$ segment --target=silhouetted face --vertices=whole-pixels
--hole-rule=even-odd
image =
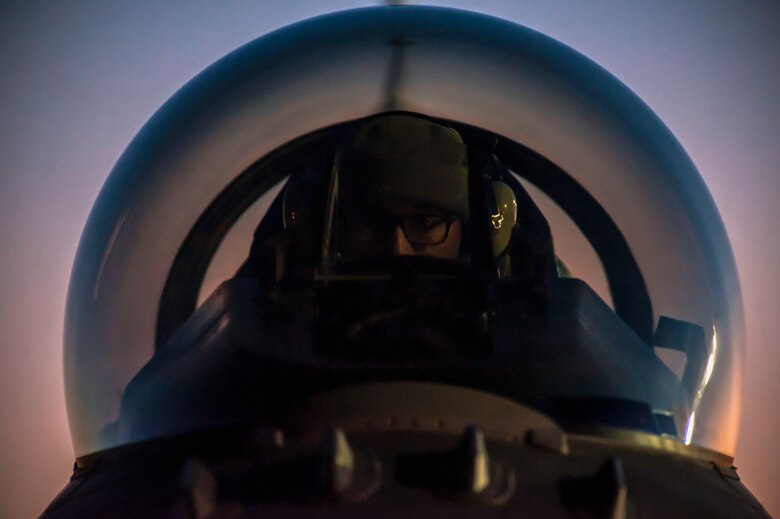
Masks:
[[[338,164],[337,239],[338,258],[345,260],[382,260],[402,256],[422,256],[452,260],[458,259],[461,252],[463,225],[469,214],[468,165],[465,145],[460,135],[453,129],[423,118],[402,114],[391,114],[371,120],[360,128]]]
[[[425,256],[443,259],[458,259],[462,234],[462,223],[459,217],[437,207],[404,201],[386,202],[373,206],[345,206],[339,219],[340,252],[349,259],[384,259],[396,256]]]

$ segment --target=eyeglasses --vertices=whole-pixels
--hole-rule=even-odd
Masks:
[[[401,229],[406,239],[410,244],[427,246],[441,244],[447,239],[451,225],[458,217],[454,215],[420,214],[402,215],[404,216],[353,214],[342,219],[341,227],[346,237],[353,240],[366,242],[385,239],[397,226]]]

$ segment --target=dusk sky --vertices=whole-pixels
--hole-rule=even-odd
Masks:
[[[62,333],[67,285],[76,247],[90,209],[111,168],[134,135],[163,102],[200,71],[235,48],[274,29],[321,13],[378,3],[353,1],[224,2],[39,2],[4,2],[0,8],[0,277],[0,331],[0,517],[30,517],[39,514],[68,480],[74,460],[67,422],[62,375]],[[484,12],[520,23],[562,41],[605,67],[642,98],[671,129],[698,167],[720,210],[733,247],[742,286],[747,332],[741,429],[735,461],[744,482],[772,514],[780,517],[780,455],[775,450],[780,437],[780,367],[778,306],[780,242],[780,66],[780,4],[771,0],[746,2],[705,0],[639,2],[554,0],[528,1],[428,2]]]

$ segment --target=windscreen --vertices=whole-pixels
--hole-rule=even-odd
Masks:
[[[597,435],[605,428],[632,430],[733,454],[739,415],[742,314],[735,264],[719,214],[698,172],[677,141],[649,108],[614,77],[571,49],[529,29],[475,14],[410,6],[343,13],[299,24],[253,42],[206,70],[163,106],[128,147],[101,192],[82,237],[70,284],[65,331],[65,378],[69,419],[77,456],[137,442],[221,427],[272,422],[290,402],[338,385],[410,378],[472,387],[507,397],[541,411],[569,430]]]
[[[119,414],[102,424],[100,439],[109,446],[189,432],[205,425],[202,421],[159,418],[150,421],[144,414],[166,408],[183,396],[162,390],[175,381],[183,388],[199,385],[198,377],[213,378],[206,365],[192,364],[191,373],[167,375],[170,363],[179,367],[208,346],[197,330],[204,320],[228,318],[240,323],[220,330],[223,349],[231,347],[234,326],[248,326],[264,336],[269,350],[304,349],[313,363],[384,363],[402,379],[398,365],[409,366],[434,381],[457,376],[464,362],[479,365],[489,377],[464,379],[463,384],[493,391],[538,408],[571,430],[592,431],[599,427],[631,429],[691,443],[714,370],[727,370],[729,346],[720,338],[716,313],[707,297],[706,275],[695,270],[695,256],[678,265],[677,283],[652,283],[658,271],[670,276],[669,266],[659,265],[684,238],[667,231],[668,244],[654,230],[659,214],[646,217],[647,229],[633,242],[620,231],[618,214],[612,214],[564,172],[526,148],[502,139],[502,145],[481,150],[466,143],[454,127],[422,116],[405,115],[380,117],[328,131],[318,144],[306,143],[307,157],[285,148],[265,171],[290,172],[257,199],[241,202],[247,207],[228,230],[213,253],[199,285],[197,307],[138,373],[129,373]],[[244,323],[238,316],[247,311],[283,315],[303,301],[316,309],[312,315],[289,324],[312,332],[294,344],[261,316]],[[404,143],[405,139],[426,141],[432,127],[458,144],[449,153],[432,158],[424,154],[430,142]],[[243,415],[240,409],[206,423],[209,427],[249,423],[263,417],[254,412]],[[224,358],[220,376],[241,378],[251,366]],[[390,125],[390,142],[381,137],[366,150],[361,135],[371,133],[373,126]],[[652,256],[637,257],[630,243],[640,243],[655,236]],[[252,291],[242,297],[231,287],[252,280]],[[215,389],[217,396],[235,398],[231,390]],[[489,295],[497,289],[506,293],[499,302]],[[421,148],[397,157],[403,146]],[[544,180],[554,169],[558,183]],[[317,296],[301,296],[301,286]],[[238,399],[252,401],[252,394]]]

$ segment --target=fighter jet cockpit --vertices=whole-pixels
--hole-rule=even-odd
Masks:
[[[693,311],[656,313],[637,259],[612,218],[596,200],[554,164],[521,145],[477,128],[416,113],[391,112],[328,128],[287,145],[252,166],[244,182],[222,194],[205,213],[173,263],[158,315],[156,352],[123,389],[118,417],[101,425],[98,441],[110,446],[223,426],[286,423],[288,410],[307,397],[348,386],[392,382],[421,382],[470,387],[532,406],[569,431],[628,430],[679,441],[691,434],[690,418],[700,400],[702,380],[712,368],[714,329]],[[223,237],[209,264],[200,265],[201,282],[185,284],[197,263],[187,254],[208,243],[210,233],[223,232],[226,204],[248,208],[235,223],[234,237]],[[259,185],[272,188],[258,198]],[[187,297],[194,308],[184,312]]]
[[[395,433],[453,437],[474,426],[490,441],[517,446],[534,437],[563,457],[570,450],[560,437],[590,445],[614,441],[729,466],[735,445],[739,396],[742,319],[736,270],[722,223],[700,176],[677,141],[648,108],[614,77],[576,52],[533,31],[456,11],[382,8],[378,18],[360,11],[304,23],[248,44],[198,76],[156,114],[123,155],[97,201],[80,246],[69,293],[65,353],[68,408],[77,457],[83,461],[110,451],[220,437],[224,431],[269,431],[276,444],[303,445],[332,426],[355,439]],[[421,15],[442,18],[436,32],[419,22]]]
[[[382,356],[411,360],[438,352],[487,351],[487,310],[484,290],[492,278],[509,276],[510,264],[508,248],[517,218],[516,193],[500,178],[512,176],[491,153],[480,154],[475,150],[471,166],[466,145],[457,130],[417,115],[393,114],[353,124],[350,129],[340,129],[343,144],[318,168],[306,166],[302,175],[292,175],[278,197],[283,205],[269,211],[278,218],[283,211],[283,232],[278,221],[273,234],[261,223],[249,257],[238,272],[238,277],[274,274],[270,290],[283,299],[296,284],[310,290],[316,286],[318,322],[315,326],[323,335],[317,336],[318,351],[340,351],[377,359]],[[274,259],[263,259],[263,251]]]

